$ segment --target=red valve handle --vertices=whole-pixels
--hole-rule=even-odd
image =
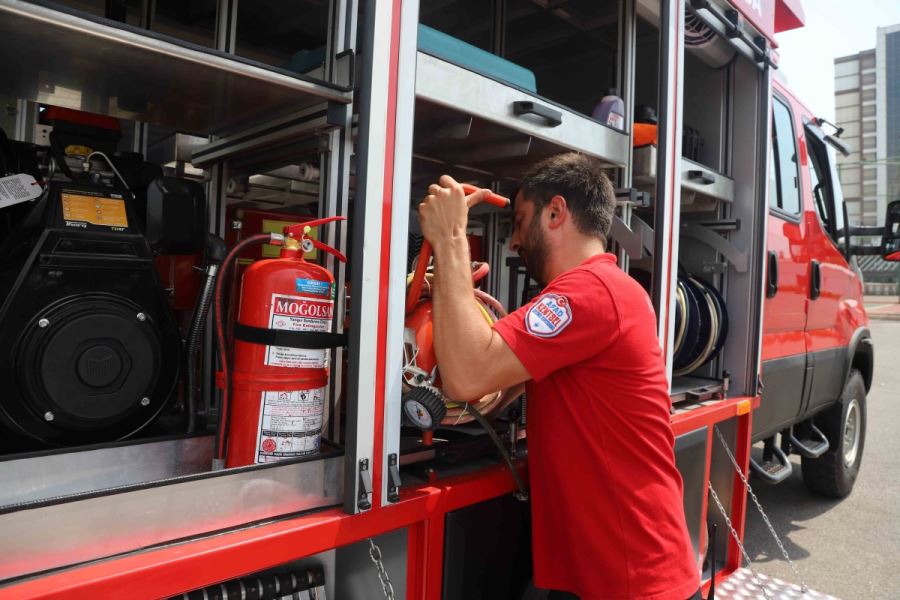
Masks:
[[[414,274],[406,298],[406,313],[409,314],[413,311],[420,297],[425,277],[427,267],[432,255],[432,248],[430,243],[426,240],[424,240],[421,247]],[[490,192],[483,197],[483,201],[502,208],[507,208],[510,204],[510,199],[495,193]],[[481,188],[470,184],[462,184],[463,191],[466,195],[470,195],[476,192]]]
[[[330,254],[331,254],[343,262],[347,261],[346,256],[338,250],[319,241],[319,240],[307,237],[305,231],[306,227],[317,227],[332,222],[348,220],[346,216],[332,216],[287,226],[283,230],[284,237],[292,237],[301,239],[301,244],[303,239],[308,239],[314,247]]]

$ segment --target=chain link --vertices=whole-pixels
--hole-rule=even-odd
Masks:
[[[387,600],[395,600],[395,593],[392,584],[383,564],[381,551],[378,545],[376,545],[373,538],[368,539],[370,546],[369,555],[376,568],[379,579],[382,586],[384,595]]]
[[[764,596],[769,600],[773,599],[755,568],[741,540],[739,535],[733,526],[732,522],[711,483],[708,483],[708,488],[712,497],[725,521],[730,531],[732,536],[744,558],[752,575],[754,584],[762,591]],[[714,564],[712,568],[716,568]]]
[[[736,471],[764,521],[769,531],[779,548],[782,555],[788,563],[790,568],[800,584],[801,592],[805,594],[809,591],[808,587],[794,562],[791,559],[787,551],[770,520],[753,490],[747,478],[738,464],[734,456],[726,442],[723,435],[717,426],[713,426],[717,436]]]

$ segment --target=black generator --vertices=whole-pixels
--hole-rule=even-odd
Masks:
[[[151,424],[176,396],[182,361],[182,337],[161,286],[154,262],[155,251],[167,245],[187,254],[202,249],[205,233],[205,202],[202,187],[195,182],[161,176],[162,171],[133,154],[119,155],[100,151],[72,141],[72,130],[59,123],[51,135],[50,149],[6,141],[5,156],[45,156],[45,164],[18,165],[42,182],[43,192],[20,221],[14,222],[0,248],[0,311],[0,425],[5,452],[47,447],[103,443],[129,437]],[[153,229],[154,246],[148,240],[148,228]],[[102,132],[110,142],[117,132]],[[173,240],[165,235],[169,228],[178,238]]]

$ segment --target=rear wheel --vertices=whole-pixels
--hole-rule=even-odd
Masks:
[[[843,391],[840,402],[815,418],[816,423],[827,437],[830,444],[829,450],[817,459],[802,458],[802,472],[805,483],[810,490],[829,497],[844,498],[850,494],[859,471],[864,448],[866,427],[866,391],[863,378],[859,370],[853,369]]]

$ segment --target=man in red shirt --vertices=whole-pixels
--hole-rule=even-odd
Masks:
[[[528,173],[516,198],[511,248],[520,254],[534,279],[546,286],[535,300],[489,327],[474,304],[466,229],[469,207],[482,200],[482,191],[466,197],[459,183],[445,174],[418,207],[423,233],[433,246],[436,264],[433,290],[434,340],[445,394],[461,401],[475,398],[528,381],[528,437],[533,529],[534,580],[537,586],[554,590],[550,598],[669,600],[699,599],[699,575],[682,508],[682,482],[674,460],[674,440],[669,421],[669,398],[664,361],[656,334],[656,318],[646,291],[616,266],[616,257],[604,251],[615,205],[614,189],[596,161],[573,152],[544,160]]]

